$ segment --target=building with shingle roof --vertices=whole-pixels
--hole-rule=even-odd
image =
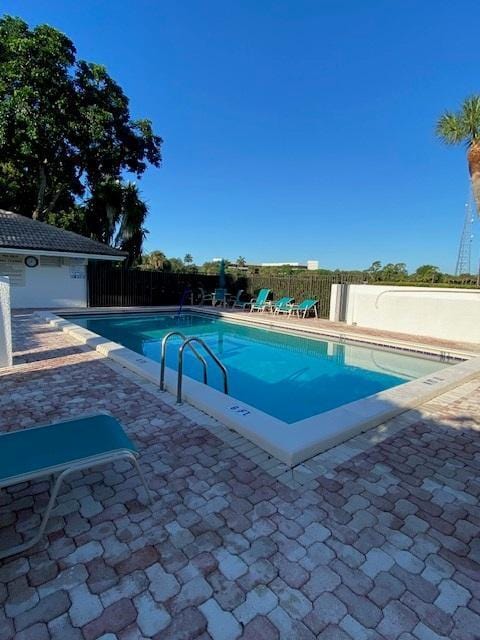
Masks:
[[[124,261],[128,254],[100,242],[18,214],[0,209],[0,276],[8,276],[10,287],[11,307],[18,308],[87,307],[87,266],[89,261],[97,260]]]

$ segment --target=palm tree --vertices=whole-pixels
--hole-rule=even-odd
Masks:
[[[480,214],[480,96],[471,96],[464,101],[459,112],[452,112],[448,111],[443,114],[438,121],[436,129],[436,133],[446,144],[453,145],[465,142],[468,150],[467,155],[468,164],[472,187],[477,209],[477,214]]]
[[[113,245],[123,250],[128,251],[130,264],[139,260],[144,239],[147,232],[144,225],[148,212],[148,207],[142,199],[137,186],[131,182],[123,183],[118,180],[109,179],[97,186],[86,204],[86,221],[92,237],[107,244]]]
[[[239,256],[236,262],[237,266],[241,267],[245,267],[246,265],[246,260],[243,256]]]
[[[159,250],[155,250],[148,254],[142,256],[142,264],[145,268],[155,270],[166,270],[165,267],[169,261],[166,256],[163,252]]]
[[[144,201],[141,199],[139,191],[136,185],[132,183],[129,183],[122,188],[122,201],[118,229],[114,244],[121,249],[129,252],[129,262],[132,263],[140,260],[143,242],[147,233],[144,225],[148,212],[148,208]]]

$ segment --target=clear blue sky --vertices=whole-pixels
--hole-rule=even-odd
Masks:
[[[163,168],[149,170],[139,185],[150,206],[148,250],[159,249],[178,257],[190,252],[198,263],[220,255],[233,259],[242,254],[250,261],[318,260],[323,267],[366,268],[373,260],[406,262],[410,269],[426,262],[453,271],[469,185],[463,148],[444,148],[434,136],[434,123],[445,108],[455,108],[466,95],[480,91],[479,2],[474,0],[361,0],[114,0],[47,0],[5,0],[2,5],[4,12],[20,16],[32,24],[46,22],[66,32],[74,40],[80,57],[104,64],[130,97],[133,115],[152,118],[156,131],[165,139]]]

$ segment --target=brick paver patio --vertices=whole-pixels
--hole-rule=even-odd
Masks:
[[[471,640],[480,638],[480,378],[430,403],[415,423],[301,488],[288,487],[207,430],[162,401],[162,396],[111,367],[98,353],[77,346],[69,337],[25,315],[15,317],[16,368],[0,371],[0,430],[15,429],[106,409],[118,418],[141,450],[141,461],[155,499],[152,509],[145,506],[137,475],[124,463],[76,478],[66,485],[48,529],[48,539],[26,554],[0,562],[0,638],[77,640],[157,638],[163,640],[200,639],[291,640],[436,639]],[[37,524],[48,497],[48,482],[21,485],[0,495],[0,547],[21,541]]]

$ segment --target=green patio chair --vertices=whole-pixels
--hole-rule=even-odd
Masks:
[[[293,302],[294,298],[286,296],[281,298],[277,301],[272,304],[272,309],[273,313],[289,313],[291,307]]]
[[[45,426],[19,430],[0,434],[0,489],[20,483],[56,475],[49,501],[37,533],[29,540],[21,544],[0,551],[0,559],[27,550],[39,542],[43,535],[62,483],[72,473],[96,467],[122,459],[130,461],[136,469],[147,494],[148,500],[151,504],[151,497],[144,477],[137,460],[139,454],[118,421],[110,415],[103,414],[74,419]]]
[[[225,307],[227,303],[227,294],[226,289],[222,288],[216,288],[213,295],[212,306],[217,306],[217,305]]]
[[[291,305],[289,315],[296,313],[298,317],[305,318],[307,314],[313,311],[316,318],[318,318],[318,314],[316,305],[318,304],[318,300],[312,299],[306,299],[299,304]]]
[[[251,312],[255,310],[260,311],[265,311],[267,304],[267,300],[270,294],[270,289],[266,288],[261,288],[256,298],[251,300],[249,304]]]
[[[261,289],[258,293],[257,298],[253,298],[247,302],[241,302],[240,297],[241,293],[237,294],[237,298],[233,304],[232,309],[237,308],[245,310],[248,307],[252,307],[252,305],[261,304],[266,305],[266,301],[270,293],[270,289]],[[261,292],[267,292],[265,294]],[[240,291],[243,293],[243,290]]]

